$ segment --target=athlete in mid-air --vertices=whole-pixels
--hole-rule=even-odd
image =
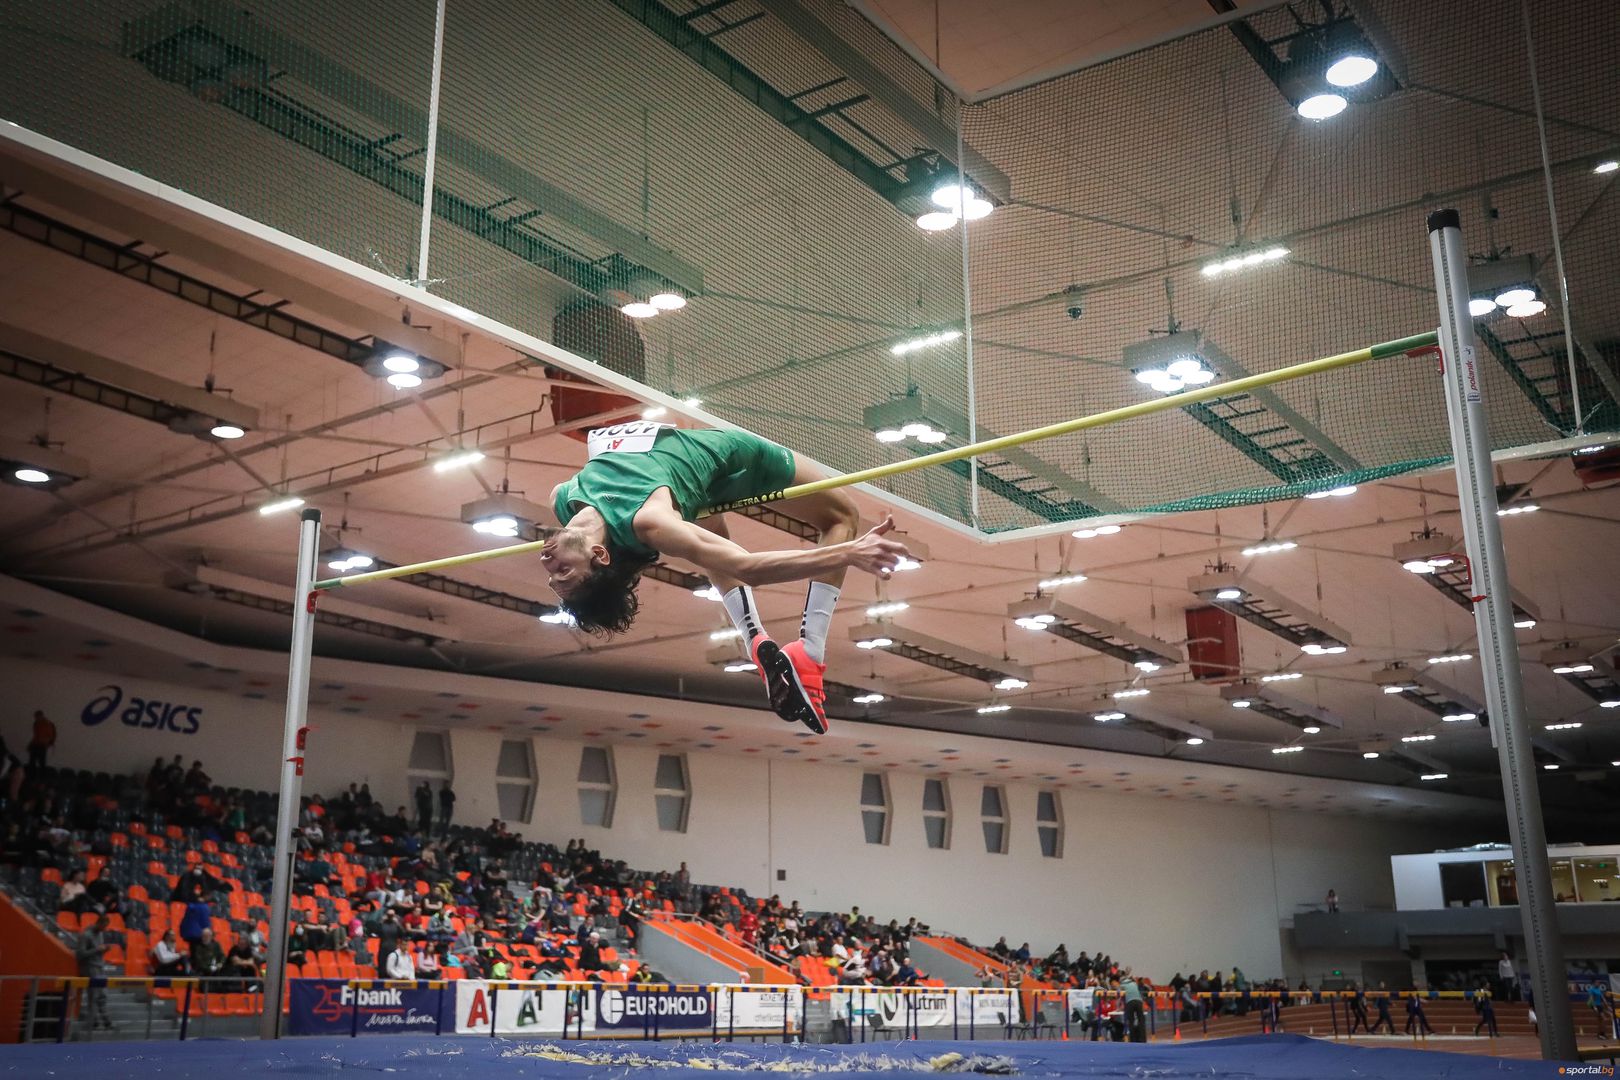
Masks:
[[[561,528],[548,537],[540,556],[551,587],[580,629],[597,634],[623,633],[631,626],[640,605],[635,591],[640,573],[661,555],[687,560],[707,573],[765,682],[773,710],[786,721],[803,723],[818,734],[827,731],[823,685],[827,634],[846,570],[851,566],[886,578],[908,553],[902,542],[887,536],[894,526],[891,517],[857,538],[858,508],[842,489],[819,492],[793,500],[793,514],[820,531],[820,546],[811,549],[750,552],[729,539],[723,514],[697,520],[703,509],[765,495],[821,478],[820,472],[793,452],[760,437],[738,431],[685,430],[649,421],[638,421],[590,431],[588,464],[551,493]],[[810,580],[799,637],[783,646],[772,640],[761,621],[751,587],[804,579]]]

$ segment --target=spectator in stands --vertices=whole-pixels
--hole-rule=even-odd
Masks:
[[[1026,941],[1016,950],[1011,953],[1011,958],[1022,964],[1029,964],[1031,959],[1031,953],[1028,941]]]
[[[1338,913],[1339,909],[1339,901],[1335,890],[1330,888],[1326,894],[1325,903],[1327,913]]]
[[[181,939],[193,948],[193,966],[196,967],[195,946],[206,935],[211,935],[211,912],[207,903],[203,900],[201,890],[194,886],[187,900],[179,931]]]
[[[242,979],[238,992],[252,992],[257,989],[257,983],[260,973],[260,968],[250,940],[245,934],[237,937],[230,950],[226,955],[222,974]]]
[[[909,954],[902,953],[899,958],[897,968],[891,980],[890,985],[895,986],[916,986],[922,977],[921,973],[912,965]]]
[[[433,817],[434,796],[430,783],[424,779],[415,790],[414,798],[417,814],[418,829],[422,834],[427,835],[431,833]]]
[[[196,760],[185,774],[183,785],[186,792],[193,795],[206,793],[212,784],[211,778],[203,769],[201,761]]]
[[[201,936],[190,948],[190,961],[193,974],[206,977],[221,975],[225,967],[226,956],[214,937],[213,930],[209,928],[202,931]]]
[[[311,948],[310,932],[300,913],[295,910],[292,914],[293,920],[288,932],[287,953],[287,962],[301,967],[307,962],[307,955]]]
[[[609,970],[609,965],[603,960],[601,948],[600,933],[593,929],[588,934],[580,946],[576,967],[580,972],[589,977],[596,973]]]
[[[33,722],[30,740],[26,747],[28,770],[37,772],[47,767],[47,754],[55,745],[57,738],[57,731],[54,724],[43,711],[36,710],[33,715]]]
[[[175,932],[171,929],[166,931],[151,948],[149,958],[152,976],[180,976],[188,973],[187,956],[179,950]]]
[[[438,795],[439,803],[439,822],[441,835],[447,835],[453,818],[456,795],[451,786],[449,779],[443,779]]]
[[[90,904],[85,882],[85,870],[75,869],[61,885],[58,904],[59,910],[82,914]]]
[[[1497,979],[1496,994],[1504,1001],[1520,1000],[1519,983],[1516,965],[1511,952],[1502,950],[1497,965]]]
[[[376,965],[380,970],[388,955],[396,950],[403,934],[403,928],[395,911],[390,908],[384,909],[372,932],[377,939]]]
[[[413,980],[417,977],[415,964],[409,949],[402,945],[398,945],[387,953],[379,968],[384,978],[396,980]]]
[[[76,939],[74,952],[79,975],[88,978],[101,978],[106,974],[104,955],[108,947],[105,936],[109,923],[107,914],[98,914],[93,925],[81,931]],[[87,990],[92,1028],[111,1028],[112,1024],[107,1012],[106,1001],[106,992],[104,988],[95,988]]]
[[[1011,952],[1010,947],[1007,945],[1005,936],[1001,936],[991,948],[990,952],[999,959],[1005,960],[1010,956]]]
[[[487,949],[483,954],[482,959],[487,978],[495,980],[503,980],[511,978],[511,965],[505,958],[492,949]]]

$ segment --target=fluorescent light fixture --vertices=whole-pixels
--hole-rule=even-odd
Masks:
[[[1301,731],[1305,734],[1313,735],[1321,732],[1321,727],[1316,725],[1308,725],[1301,728]]]
[[[1401,684],[1384,685],[1381,691],[1385,694],[1397,694],[1412,688],[1410,686]]]
[[[1271,753],[1276,754],[1285,754],[1303,752],[1304,746],[1295,745],[1293,746],[1276,747],[1271,749]]]
[[[25,466],[17,469],[13,472],[14,478],[25,483],[34,484],[42,484],[48,482],[51,478],[49,473],[32,467]]]
[[[1287,672],[1285,673],[1278,673],[1262,676],[1260,680],[1263,683],[1298,680],[1303,678],[1303,673],[1297,672]]]
[[[729,673],[742,673],[756,671],[757,667],[753,662],[746,660],[737,660],[725,664],[723,668],[724,672]]]
[[[1500,517],[1515,516],[1535,512],[1539,510],[1539,505],[1532,503],[1525,503],[1499,508],[1496,514]]]
[[[1079,573],[1073,573],[1066,575],[1042,580],[1037,583],[1037,588],[1042,590],[1058,588],[1067,585],[1087,581],[1087,575]]]
[[[1116,700],[1134,698],[1146,696],[1151,692],[1148,688],[1131,688],[1113,692],[1111,696]]]
[[[1194,746],[1199,746],[1204,744],[1205,740],[1202,738],[1194,736],[1196,737],[1188,737],[1185,741],[1185,745]]]
[[[1497,305],[1493,299],[1485,297],[1474,297],[1469,300],[1469,309],[1470,315],[1476,318],[1486,316],[1496,310]]]
[[[916,219],[916,226],[924,231],[935,232],[944,231],[954,227],[959,219],[956,214],[944,211],[931,211],[919,215]]]
[[[853,697],[852,701],[858,704],[869,705],[883,702],[887,698],[883,694],[875,692],[867,692]]]
[[[1303,498],[1317,500],[1332,497],[1345,497],[1356,493],[1357,489],[1356,485],[1342,485],[1331,488],[1315,491],[1305,494]]]
[[[1477,720],[1477,714],[1473,712],[1462,712],[1460,713],[1450,713],[1442,715],[1441,719],[1445,722],[1456,722]]]
[[[1594,671],[1594,664],[1583,662],[1582,663],[1562,664],[1551,668],[1552,673],[1560,675],[1582,674]]]
[[[1607,159],[1597,163],[1593,169],[1594,174],[1603,175],[1613,173],[1620,169],[1620,160],[1611,159]]]
[[[383,369],[391,373],[416,373],[421,367],[420,359],[408,353],[400,352],[387,356],[382,362]]]
[[[1297,105],[1297,112],[1302,118],[1318,122],[1332,117],[1343,111],[1347,106],[1348,102],[1342,95],[1331,93],[1319,93],[1306,98]]]
[[[1529,629],[1534,628],[1537,624],[1537,619],[1526,617],[1515,620],[1513,625],[1517,629]]]
[[[1377,74],[1379,65],[1375,59],[1365,55],[1352,54],[1343,57],[1332,64],[1326,69],[1325,76],[1327,82],[1336,87],[1352,87],[1364,83]]]
[[[1242,599],[1244,594],[1242,589],[1234,587],[1226,587],[1218,590],[1214,595],[1216,599],[1220,600],[1233,601]]]
[[[1105,711],[1093,714],[1093,720],[1097,722],[1104,723],[1112,721],[1122,720],[1126,718],[1126,714],[1118,711]]]
[[[1557,764],[1553,763],[1547,763],[1542,766],[1545,771],[1556,771],[1561,767]]]
[[[1325,644],[1318,642],[1308,642],[1299,646],[1303,652],[1309,655],[1324,655],[1341,654],[1347,652],[1347,647],[1342,644]]]
[[[922,565],[921,561],[904,556],[902,556],[893,569],[896,572],[911,571],[920,569]]]
[[[955,341],[962,337],[962,331],[954,329],[949,329],[905,340],[892,345],[890,349],[891,354],[897,356]]]
[[[902,601],[892,601],[873,605],[866,608],[867,617],[875,618],[894,614],[909,609],[909,604]]]
[[[660,292],[650,296],[647,302],[653,307],[661,311],[675,311],[685,307],[688,299],[678,293],[668,292]]]
[[[421,385],[422,380],[419,375],[412,373],[397,372],[386,376],[387,383],[397,389],[411,389]]]
[[[1448,664],[1468,661],[1473,659],[1472,654],[1451,654],[1427,658],[1430,665]]]
[[[868,650],[893,647],[894,643],[892,638],[881,636],[862,639],[855,643],[858,648]]]
[[[702,599],[714,602],[722,602],[723,596],[714,585],[710,584],[705,586],[691,590],[693,596]]]
[[[1292,550],[1298,547],[1298,543],[1291,541],[1275,541],[1252,546],[1242,550],[1243,556],[1255,556],[1284,551]]]
[[[1004,703],[979,706],[976,711],[979,714],[990,714],[1007,712],[1011,710],[1012,706]]]
[[[710,632],[708,640],[716,642],[734,640],[741,638],[742,632],[735,628],[723,628]]]
[[[572,627],[577,624],[574,616],[565,610],[558,610],[538,616],[538,620],[549,625],[560,625]]]
[[[237,425],[228,423],[220,423],[213,426],[210,430],[211,436],[224,440],[233,440],[243,438],[246,433],[245,429]]]
[[[1420,775],[1420,780],[1425,781],[1437,781],[1447,779],[1448,773],[1429,773]]]
[[[1235,271],[1275,262],[1284,258],[1290,253],[1289,249],[1279,246],[1275,246],[1268,248],[1255,250],[1207,263],[1201,269],[1202,276],[1215,277]],[[1170,375],[1180,374],[1171,369]]]
[[[1028,687],[1028,683],[1026,680],[1011,676],[1006,676],[993,685],[996,690],[1005,691],[1020,690]]]
[[[1362,758],[1370,760],[1379,758],[1380,756],[1379,752],[1375,751],[1367,751],[1362,754]]]
[[[660,309],[649,302],[641,301],[632,301],[620,306],[620,312],[634,319],[644,319],[659,315]]]
[[[1438,737],[1433,734],[1419,734],[1401,737],[1402,743],[1409,743],[1433,741]]]
[[[1239,698],[1231,701],[1231,707],[1239,709],[1247,709],[1251,708],[1253,703],[1250,699]]]
[[[472,464],[484,460],[485,456],[482,451],[474,449],[453,452],[435,462],[433,467],[435,472],[441,473]]]
[[[1121,531],[1122,526],[1115,524],[1105,524],[1098,526],[1076,530],[1071,533],[1074,538],[1085,539],[1094,538],[1099,536],[1116,534]]]
[[[305,501],[302,497],[294,496],[287,496],[261,505],[258,509],[260,516],[266,516],[280,512],[297,508],[304,505]]]
[[[1581,722],[1561,722],[1545,725],[1544,729],[1548,731],[1555,731],[1579,729],[1583,726]]]

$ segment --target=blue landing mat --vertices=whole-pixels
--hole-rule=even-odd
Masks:
[[[1148,1080],[1428,1080],[1491,1077],[1558,1077],[1558,1064],[1412,1050],[1347,1047],[1294,1035],[1236,1038],[1200,1043],[1138,1045],[1082,1042],[914,1042],[856,1045],[552,1042],[399,1035],[364,1038],[290,1038],[271,1045],[250,1041],[196,1040],[183,1043],[122,1043],[16,1046],[0,1051],[0,1078],[232,1080],[236,1077],[306,1077],[396,1074],[403,1080],[604,1080],[646,1075],[664,1080],[716,1080],[716,1070],[901,1079],[908,1074],[1007,1075],[1036,1078],[1115,1077]],[[938,1060],[953,1053],[961,1060]]]

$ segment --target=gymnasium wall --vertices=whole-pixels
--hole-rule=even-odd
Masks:
[[[651,870],[687,862],[696,880],[800,899],[810,910],[855,906],[884,918],[916,915],[939,930],[991,942],[1000,933],[1044,951],[1063,941],[1072,949],[1104,950],[1160,979],[1190,969],[1238,964],[1253,977],[1283,973],[1279,926],[1334,887],[1347,908],[1395,904],[1389,856],[1470,839],[1445,832],[1354,817],[1270,811],[1261,807],[1062,790],[1065,845],[1060,859],[1042,858],[1034,827],[1038,785],[1007,783],[1008,852],[986,853],[979,818],[980,781],[958,777],[947,781],[954,820],[949,850],[928,849],[921,816],[924,776],[893,771],[888,774],[892,815],[888,845],[865,844],[860,815],[860,768],[762,759],[751,754],[688,753],[691,800],[686,833],[659,832],[652,791],[658,748],[621,744],[613,747],[618,796],[611,829],[581,826],[576,780],[583,743],[536,735],[537,794],[531,823],[513,825],[524,836],[560,843],[580,835],[606,855]],[[217,784],[274,788],[282,717],[280,685],[266,687],[263,700],[40,663],[0,658],[0,677],[13,703],[2,732],[20,747],[32,708],[45,708],[61,730],[55,763],[111,772],[144,772],[158,755],[200,759]],[[334,794],[352,781],[365,781],[387,806],[411,805],[406,773],[414,726],[315,709],[307,756],[305,793]],[[501,740],[514,734],[465,726],[449,730],[458,823],[484,823],[498,814],[494,779]],[[128,726],[119,719],[133,697],[177,707],[181,729],[195,716],[195,732]],[[113,685],[124,695],[117,711],[92,727],[81,722],[87,706]]]

